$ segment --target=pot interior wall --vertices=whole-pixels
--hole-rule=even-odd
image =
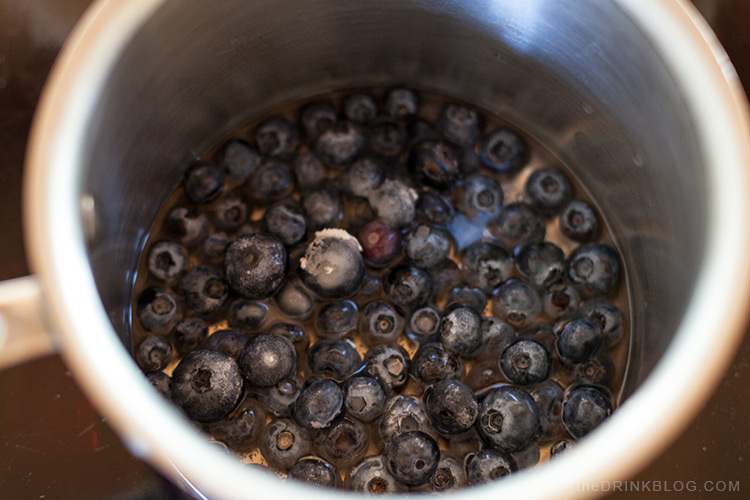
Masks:
[[[631,364],[624,394],[629,394],[657,362],[680,323],[700,264],[706,221],[702,158],[679,88],[641,32],[613,2],[569,0],[382,1],[288,0],[220,1],[168,0],[121,55],[102,93],[91,122],[82,190],[96,201],[96,232],[89,246],[96,281],[115,328],[128,345],[129,288],[139,252],[160,204],[178,183],[188,161],[254,115],[287,100],[353,86],[403,85],[458,97],[508,119],[560,157],[599,203],[624,258],[631,298]]]

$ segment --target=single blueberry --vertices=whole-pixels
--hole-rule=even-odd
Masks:
[[[228,444],[231,449],[239,451],[248,451],[254,448],[265,427],[265,414],[258,403],[250,398],[246,398],[238,412],[223,419],[212,423],[207,427],[212,437]]]
[[[369,432],[357,421],[344,417],[338,419],[321,432],[316,442],[318,453],[324,458],[339,468],[346,469],[358,463],[365,455],[370,443]]]
[[[464,284],[461,270],[458,265],[454,260],[450,259],[444,261],[434,268],[430,270],[431,277],[433,284],[433,296],[432,300],[437,303],[447,303],[448,298],[452,290]]]
[[[244,185],[245,193],[248,197],[258,203],[263,204],[278,200],[290,195],[294,187],[294,178],[288,166],[284,163],[278,161],[270,160],[262,163],[255,169],[248,182]]]
[[[187,250],[181,245],[175,242],[169,241],[160,241],[153,244],[149,250],[147,260],[149,270],[152,276],[160,280],[168,282],[178,277],[187,265],[188,259]]]
[[[461,175],[458,158],[453,150],[448,144],[438,141],[425,141],[415,144],[409,158],[411,168],[419,181],[425,184],[441,189],[448,189],[452,187]]]
[[[557,352],[563,360],[574,363],[580,363],[590,358],[597,350],[601,342],[601,328],[595,323],[585,318],[577,318],[566,323],[559,333],[556,343]]]
[[[503,207],[498,215],[488,225],[489,232],[506,248],[515,251],[530,243],[540,242],[544,239],[546,228],[544,218],[529,204],[522,202],[514,202]]]
[[[215,227],[221,230],[233,231],[239,228],[246,220],[249,214],[250,210],[238,191],[229,191],[216,201],[210,205],[210,215]]]
[[[283,321],[276,321],[266,329],[266,333],[280,335],[289,339],[297,348],[306,349],[309,344],[310,339],[308,334],[303,327],[297,324]]]
[[[468,386],[458,380],[449,379],[439,382],[425,391],[424,398],[424,408],[436,430],[445,434],[457,434],[469,430],[475,423],[478,413],[478,406],[475,394]]]
[[[180,303],[172,293],[165,289],[157,287],[148,287],[141,292],[138,299],[136,310],[142,327],[146,330],[157,334],[170,332],[175,325],[182,319],[182,313]]]
[[[169,363],[173,356],[173,351],[172,346],[166,337],[159,335],[151,335],[146,337],[140,342],[135,351],[135,359],[140,368],[146,373],[162,371]]]
[[[416,310],[410,315],[407,326],[407,331],[411,337],[420,342],[425,342],[435,340],[439,332],[442,319],[441,313],[436,309],[430,306],[426,306]]]
[[[291,419],[279,418],[268,423],[264,437],[261,441],[260,449],[269,466],[278,468],[285,472],[301,458],[309,454],[312,449],[312,442],[303,430],[298,427]]]
[[[615,377],[615,367],[611,358],[604,354],[600,354],[576,365],[574,370],[576,378],[579,381],[597,385],[605,387],[612,388]]]
[[[341,389],[335,381],[328,379],[317,379],[304,388],[294,404],[293,414],[296,422],[304,429],[321,429],[327,427],[342,411],[344,398]]]
[[[604,389],[591,385],[582,385],[568,392],[563,408],[563,421],[571,436],[576,439],[580,439],[594,429],[612,413],[612,404],[610,398]]]
[[[187,271],[183,276],[180,283],[180,288],[185,306],[199,315],[208,316],[215,314],[223,307],[229,296],[229,287],[221,272],[216,267],[202,265]]]
[[[201,422],[210,422],[225,418],[236,406],[243,392],[243,379],[236,361],[231,357],[216,351],[198,349],[186,354],[175,368],[172,377],[172,400],[183,409],[191,419]]]
[[[346,171],[343,175],[342,180],[343,189],[352,196],[367,197],[371,191],[377,189],[385,181],[385,173],[382,167],[378,162],[371,158],[366,157],[358,160],[350,167]]]
[[[499,359],[499,364],[503,373],[512,383],[523,386],[537,384],[546,379],[550,369],[550,356],[546,349],[539,343],[532,340],[519,340],[505,349]]]
[[[579,242],[586,242],[594,240],[597,236],[599,232],[599,225],[597,215],[595,210],[588,202],[581,200],[573,200],[564,208],[558,219],[558,224],[562,233],[569,238]]]
[[[372,494],[396,493],[404,489],[387,470],[383,462],[383,457],[379,455],[366,458],[352,468],[347,475],[345,486],[350,490],[361,493]]]
[[[311,229],[316,230],[336,227],[343,215],[344,207],[341,199],[337,192],[327,188],[320,188],[309,192],[304,195],[302,201],[302,206],[309,222]]]
[[[482,318],[482,332],[484,348],[480,358],[488,358],[497,359],[497,355],[501,353],[514,341],[516,332],[514,328],[508,323],[500,319],[492,316]]]
[[[543,288],[547,288],[554,284],[558,283],[563,277],[565,268],[565,256],[563,250],[553,243],[544,241],[545,242],[531,243],[523,247],[519,252],[515,260],[516,270],[533,286]]]
[[[196,245],[203,240],[208,233],[209,229],[209,222],[206,214],[194,208],[182,207],[176,207],[169,211],[165,225],[168,232],[176,237],[179,243],[187,247],[191,247]]]
[[[388,120],[379,120],[368,128],[366,134],[370,151],[376,156],[386,159],[394,159],[400,156],[406,144],[406,137],[402,128],[397,124]]]
[[[528,162],[530,156],[529,152],[529,148],[526,142],[519,134],[512,130],[507,128],[500,128],[483,137],[480,143],[481,159],[482,163],[491,169],[500,172],[511,174],[520,171]]]
[[[510,278],[513,272],[513,263],[507,251],[500,246],[492,242],[478,241],[469,246],[465,251],[461,263],[464,278],[470,286],[478,288],[486,293],[490,293],[504,282]]]
[[[283,378],[273,386],[260,388],[251,388],[257,398],[265,407],[268,412],[277,417],[287,417],[291,416],[294,405],[301,393],[304,387],[304,381],[296,372],[287,378]]]
[[[444,197],[437,193],[430,191],[422,191],[419,195],[417,202],[417,208],[418,212],[427,222],[437,226],[447,226],[452,222],[455,216],[455,209],[449,199]]]
[[[188,168],[185,179],[185,193],[192,202],[200,204],[206,203],[217,198],[221,192],[224,186],[224,174],[221,168],[213,164],[197,163]]]
[[[296,154],[299,147],[299,139],[297,131],[294,125],[288,120],[279,116],[274,116],[263,121],[256,131],[255,141],[258,151],[265,156],[286,160],[292,159]]]
[[[371,191],[368,195],[368,200],[372,208],[383,221],[392,226],[401,228],[412,223],[416,216],[416,193],[405,183],[399,180],[395,180],[387,179],[378,189]]]
[[[268,307],[265,303],[241,298],[233,301],[229,308],[228,317],[228,323],[231,328],[253,332],[259,330],[263,325],[268,317],[269,311]]]
[[[364,150],[365,144],[365,139],[361,128],[357,125],[349,121],[343,121],[336,124],[318,136],[315,142],[315,152],[322,161],[333,168],[340,168],[353,162],[361,156]]]
[[[436,127],[445,139],[458,146],[465,148],[472,147],[476,142],[481,132],[482,125],[479,113],[475,110],[461,104],[449,103],[442,108],[436,120]]]
[[[571,316],[579,310],[581,299],[580,295],[575,287],[561,283],[550,287],[545,294],[542,300],[545,313],[553,320]]]
[[[315,304],[314,300],[310,295],[302,283],[297,279],[290,279],[285,282],[274,297],[277,305],[283,314],[293,319],[302,320],[306,320],[312,317]]]
[[[359,315],[358,309],[356,304],[349,300],[339,300],[330,302],[322,306],[318,311],[316,319],[316,331],[320,336],[327,337],[343,337],[356,328]]]
[[[378,219],[376,219],[364,225],[358,234],[358,240],[363,249],[363,255],[368,264],[374,267],[381,267],[387,265],[398,257],[401,252],[401,235],[399,231],[393,227]]]
[[[202,241],[199,251],[200,257],[204,263],[223,267],[225,259],[226,251],[233,241],[226,233],[220,232],[211,234]]]
[[[602,299],[594,299],[584,303],[581,308],[580,315],[597,324],[600,328],[602,333],[602,347],[609,348],[615,345],[622,337],[624,329],[624,319],[623,312],[616,306],[610,302]]]
[[[355,238],[345,231],[332,229],[319,231],[313,241],[307,246],[304,256],[300,261],[300,274],[305,285],[314,293],[324,299],[345,298],[356,293],[360,286],[365,275],[365,266],[359,243]]]
[[[539,438],[542,440],[551,439],[563,433],[562,411],[564,394],[564,390],[558,383],[553,380],[549,379],[536,386],[530,393],[536,402],[540,417],[541,430]]]
[[[366,304],[363,309],[359,329],[360,334],[367,345],[372,346],[387,343],[392,343],[396,341],[404,329],[404,318],[388,303],[382,300],[376,300]]]
[[[227,281],[232,289],[243,297],[251,299],[263,299],[272,294],[281,284],[285,278],[287,267],[287,253],[283,243],[276,236],[266,233],[256,233],[240,237],[228,248],[225,261],[225,269]]]
[[[448,293],[446,300],[446,310],[451,309],[457,306],[466,306],[475,310],[476,312],[481,314],[486,308],[488,301],[486,294],[480,289],[464,285],[453,287]]]
[[[183,355],[197,348],[206,338],[208,334],[208,326],[206,322],[200,318],[196,317],[191,317],[183,320],[176,325],[170,334],[170,339],[176,351],[179,355]]]
[[[417,265],[423,268],[430,268],[435,266],[440,263],[449,256],[451,245],[451,239],[447,232],[443,230],[435,228],[425,224],[420,224],[407,233],[404,239],[404,247],[406,255],[409,259]]]
[[[200,348],[219,352],[229,356],[235,359],[239,357],[242,351],[249,340],[248,336],[236,330],[223,329],[215,331],[211,334],[201,343]]]
[[[568,266],[568,275],[573,282],[583,286],[588,293],[599,293],[606,294],[614,290],[619,281],[620,273],[619,257],[615,249],[607,244],[597,243],[589,243],[576,248],[569,257]]]
[[[420,267],[412,264],[400,264],[391,268],[387,273],[383,282],[383,288],[386,296],[397,306],[407,310],[413,310],[426,303],[432,293],[432,279],[429,273]]]
[[[469,357],[475,354],[482,348],[483,338],[481,328],[482,320],[478,313],[470,307],[460,306],[455,308],[445,315],[442,320],[439,338],[441,343],[447,350],[460,356]]]
[[[418,430],[427,431],[431,429],[430,421],[420,401],[412,396],[395,396],[386,402],[386,408],[380,421],[378,427],[379,436],[385,444],[397,436],[404,433]]]
[[[463,378],[465,371],[463,363],[459,357],[447,351],[438,343],[430,343],[420,346],[414,355],[410,367],[410,371],[412,376],[419,385],[424,386],[429,386],[440,382],[444,380]]]
[[[167,399],[171,399],[171,377],[162,371],[157,371],[155,372],[150,372],[146,374],[148,380],[161,396]]]
[[[389,344],[375,347],[369,350],[365,356],[364,361],[366,368],[368,374],[378,380],[383,386],[386,392],[389,394],[404,387],[408,381],[409,365],[410,359],[409,355],[404,348],[397,344]]]
[[[239,365],[245,378],[251,385],[259,387],[268,387],[273,386],[288,376],[297,369],[297,354],[290,340],[280,335],[261,334],[253,337],[248,341],[238,359]]]
[[[344,397],[344,409],[349,416],[362,422],[370,422],[376,419],[383,413],[386,402],[386,395],[381,385],[376,379],[366,376],[356,376],[349,379],[345,384],[343,389]]]
[[[472,219],[476,218],[479,214],[496,214],[502,205],[504,197],[502,189],[498,183],[491,177],[481,174],[472,174],[463,181],[458,207],[467,218]]]
[[[218,160],[219,164],[230,177],[240,180],[244,180],[248,178],[259,164],[262,158],[252,146],[242,139],[238,138],[232,138],[223,144],[218,154]]]
[[[468,457],[466,464],[466,472],[467,480],[470,485],[476,485],[493,481],[509,475],[517,469],[511,457],[502,451],[491,448],[486,448]]]
[[[300,242],[304,239],[307,233],[308,223],[302,210],[295,200],[280,200],[265,211],[262,219],[266,231],[277,236],[285,245],[290,246]]]
[[[299,461],[289,470],[288,477],[298,481],[303,481],[318,486],[333,488],[339,486],[340,480],[337,470],[330,464],[318,458],[311,457],[309,458],[304,458]]]
[[[426,483],[437,469],[440,453],[437,442],[426,433],[419,431],[412,431],[395,436],[386,446],[383,455],[386,467],[397,480],[408,486],[418,486]]]
[[[362,125],[366,125],[372,122],[376,118],[377,112],[377,105],[373,97],[367,94],[358,93],[347,96],[343,102],[343,111],[346,118],[351,121]]]
[[[529,393],[518,387],[503,385],[490,390],[481,402],[477,421],[480,433],[485,441],[490,445],[503,451],[515,451],[523,448],[531,442],[538,434],[541,423],[538,409],[534,400]]]
[[[566,174],[561,170],[555,167],[545,167],[533,171],[526,181],[525,188],[525,193],[530,204],[540,212],[545,215],[553,215],[563,209],[571,200],[573,188]]]
[[[360,369],[362,365],[362,359],[352,341],[348,339],[325,339],[315,342],[309,349],[307,355],[308,366],[313,374],[317,375],[330,377],[338,381],[344,381]]]
[[[519,280],[511,279],[502,284],[493,294],[492,299],[492,309],[493,315],[509,323],[513,326],[519,328],[527,326],[537,318],[541,312],[542,308],[541,300],[537,292],[529,285]]]
[[[302,107],[300,113],[300,122],[307,138],[312,142],[322,133],[334,126],[337,121],[337,115],[331,103],[326,100],[319,100],[307,104]]]
[[[326,170],[321,161],[317,158],[313,152],[306,151],[297,156],[294,163],[294,172],[298,185],[302,190],[317,187],[326,177]]]
[[[412,90],[404,88],[395,88],[387,92],[385,99],[385,107],[388,112],[393,118],[400,119],[408,118],[417,114],[419,106],[419,100],[417,94]]]
[[[430,478],[429,483],[430,491],[439,492],[446,492],[455,490],[464,487],[468,484],[464,467],[455,459],[442,454],[436,470]]]

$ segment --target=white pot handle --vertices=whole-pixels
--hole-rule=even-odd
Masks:
[[[45,321],[45,316],[42,305],[42,296],[40,284],[35,276],[28,276],[0,282],[0,369],[7,368],[43,355],[57,352],[59,347],[55,337]]]

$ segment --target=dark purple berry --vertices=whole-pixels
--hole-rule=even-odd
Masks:
[[[298,374],[294,373],[287,378],[283,378],[273,386],[260,388],[253,388],[253,393],[271,414],[278,417],[287,417],[291,416],[293,407],[296,401],[299,397],[304,387],[304,382]]]
[[[461,356],[470,357],[475,354],[482,348],[483,338],[481,328],[482,320],[478,313],[469,307],[459,306],[452,310],[443,317],[440,329],[440,341],[446,350]]]
[[[520,388],[512,386],[501,386],[489,391],[481,402],[477,421],[480,433],[486,442],[493,447],[506,451],[515,451],[523,448],[531,442],[537,435],[540,429],[540,418],[538,409],[534,400],[530,394]]]
[[[606,244],[598,243],[589,243],[575,249],[569,257],[568,266],[568,275],[574,283],[582,285],[587,292],[607,294],[613,290],[618,283],[620,275],[620,268],[619,257],[615,249]]]
[[[409,365],[410,359],[409,355],[404,348],[397,344],[390,344],[375,347],[369,350],[365,356],[364,361],[367,373],[381,383],[388,394],[401,389],[405,386],[408,381]]]
[[[337,121],[337,116],[332,104],[328,101],[323,100],[311,102],[302,107],[300,115],[300,121],[307,137],[310,141],[314,141],[319,135],[334,126]]]
[[[251,385],[258,387],[268,387],[273,386],[297,369],[297,354],[290,340],[280,335],[261,334],[253,337],[248,341],[239,357],[238,362],[244,376]]]
[[[402,491],[405,488],[399,484],[386,468],[383,462],[382,456],[377,455],[365,458],[362,462],[353,467],[347,475],[346,482],[346,487],[351,490],[359,493],[377,495]]]
[[[522,276],[533,286],[541,288],[547,288],[561,280],[564,274],[565,264],[565,256],[563,251],[556,244],[546,242],[531,243],[523,247],[518,254],[515,261],[516,268],[521,276]]]
[[[503,202],[504,197],[502,189],[498,183],[491,177],[481,174],[473,174],[464,180],[458,207],[468,219],[473,219],[482,214],[494,214],[498,212]]]
[[[307,355],[307,361],[311,372],[316,375],[329,377],[339,381],[344,381],[361,368],[362,364],[362,359],[352,341],[348,339],[325,339],[315,342],[309,349]]]
[[[228,247],[225,263],[226,278],[231,288],[243,297],[251,299],[260,299],[268,297],[279,287],[285,278],[287,267],[287,253],[283,243],[276,236],[266,233],[256,233],[240,237]]]
[[[447,379],[436,384],[425,391],[424,400],[424,408],[436,430],[445,434],[457,434],[467,431],[473,426],[478,414],[478,404],[473,391],[465,384],[457,380]]]
[[[208,316],[215,314],[225,305],[229,295],[229,287],[222,274],[218,269],[211,266],[201,265],[186,272],[180,281],[180,288],[185,306],[199,315]]]
[[[304,257],[300,259],[300,273],[303,281],[308,288],[319,297],[328,299],[337,298],[345,298],[356,293],[360,286],[365,275],[365,266],[359,243],[353,236],[343,230],[329,229],[317,232],[314,240],[307,246]]]
[[[465,148],[472,147],[476,142],[480,134],[482,126],[479,113],[475,110],[463,105],[450,103],[445,105],[441,110],[436,121],[436,127],[445,139],[458,146]]]
[[[226,329],[215,331],[204,340],[199,348],[220,352],[231,357],[237,359],[249,340],[248,336],[236,330],[231,330]]]
[[[368,303],[363,309],[360,323],[359,332],[365,342],[370,346],[395,342],[403,331],[404,325],[404,319],[391,305],[384,301],[380,300],[376,300]]]
[[[400,434],[419,430],[426,431],[431,428],[429,418],[419,400],[411,396],[395,396],[386,402],[386,409],[379,423],[378,430],[380,438],[384,442],[388,442]]]
[[[162,333],[168,333],[182,318],[182,313],[179,301],[172,293],[165,289],[157,287],[150,287],[143,290],[140,295],[137,302],[137,313],[142,327],[146,330],[157,334]]]
[[[437,443],[433,438],[421,431],[413,431],[398,435],[386,445],[383,455],[386,468],[397,480],[409,486],[418,486],[426,483],[437,469],[440,456],[440,451]]]
[[[135,351],[135,359],[139,366],[145,373],[162,371],[169,363],[173,356],[173,349],[166,337],[159,335],[151,335],[142,340],[137,347]]]
[[[343,337],[356,328],[359,315],[357,305],[353,302],[349,300],[339,300],[330,302],[322,306],[318,311],[316,321],[316,331],[320,336],[327,337]]]
[[[623,312],[615,305],[603,299],[594,299],[584,303],[580,311],[580,315],[588,319],[596,324],[600,327],[602,334],[602,346],[605,348],[613,347],[622,338],[624,326],[624,319]]]
[[[426,306],[414,311],[409,318],[407,329],[408,333],[419,342],[435,340],[439,332],[442,319],[441,313],[436,309],[430,306]]]
[[[276,203],[267,209],[263,216],[263,223],[266,231],[278,237],[285,245],[290,246],[300,242],[304,239],[307,233],[308,223],[302,210],[296,202],[292,200],[283,200]]]
[[[203,240],[208,233],[209,229],[209,222],[207,217],[204,213],[197,210],[185,207],[175,207],[169,213],[165,224],[168,232],[175,236],[181,244],[187,247],[191,247]]]
[[[320,160],[316,157],[314,153],[308,151],[302,153],[296,157],[294,164],[294,173],[296,177],[298,187],[303,190],[317,187],[326,177],[326,169]]]
[[[315,304],[314,300],[310,295],[302,283],[297,279],[290,279],[281,287],[274,297],[276,303],[283,314],[293,319],[300,320],[308,320],[313,314]]]
[[[546,349],[539,343],[532,340],[519,340],[505,349],[499,360],[503,373],[512,383],[523,386],[537,384],[546,379],[550,369],[550,356]]]
[[[466,463],[466,470],[467,480],[470,485],[476,485],[486,483],[497,480],[509,475],[517,469],[511,457],[502,451],[491,448],[486,448],[470,456]]]
[[[444,197],[437,193],[429,191],[422,191],[419,195],[417,203],[417,208],[420,215],[429,223],[439,226],[447,226],[454,220],[455,214],[455,209],[449,199]]]
[[[345,417],[338,419],[321,432],[316,442],[319,454],[331,463],[341,468],[348,468],[360,462],[365,455],[370,443],[369,432],[357,421]]]
[[[428,343],[419,347],[412,360],[410,367],[410,371],[412,376],[419,385],[425,386],[429,386],[448,379],[461,379],[465,373],[465,369],[462,361],[457,355],[447,352],[439,343]]]
[[[362,125],[366,125],[372,122],[375,118],[377,114],[377,106],[373,97],[366,94],[353,94],[346,97],[343,102],[343,111],[346,118],[351,121]]]
[[[412,169],[419,180],[428,185],[441,189],[447,189],[452,187],[462,174],[459,165],[459,160],[451,147],[443,142],[435,141],[424,141],[415,145],[412,150],[410,158],[410,164]]]
[[[158,371],[154,372],[150,372],[146,374],[147,378],[152,385],[162,397],[168,400],[171,400],[171,377],[162,371]]]
[[[518,172],[527,164],[530,155],[528,146],[525,140],[513,130],[506,128],[500,128],[482,138],[480,145],[481,157],[482,163],[491,169],[500,172],[512,174]]]
[[[320,134],[315,142],[315,151],[318,157],[326,164],[334,168],[340,168],[353,162],[361,156],[364,150],[365,144],[365,138],[359,126],[349,121],[344,121],[336,124],[327,130]]]
[[[241,180],[247,179],[259,164],[261,160],[260,155],[245,141],[239,138],[232,138],[225,143],[218,152],[219,164],[230,177]]]
[[[374,190],[381,186],[385,179],[385,173],[381,165],[371,158],[361,158],[354,163],[343,175],[342,184],[345,191],[353,196],[366,197]]]
[[[298,481],[303,481],[318,486],[333,488],[339,486],[340,480],[338,473],[332,465],[318,458],[311,457],[309,458],[304,458],[299,461],[289,470],[288,477]]]
[[[271,467],[276,467],[284,471],[289,469],[302,458],[310,453],[313,447],[312,442],[306,435],[305,431],[299,428],[291,419],[280,418],[271,421],[267,426],[264,436],[261,440],[260,449],[263,456]]]
[[[538,169],[531,173],[525,185],[525,193],[530,204],[540,212],[546,215],[551,215],[557,213],[561,210],[570,202],[573,189],[569,179],[564,172],[555,167],[547,167]]]
[[[563,409],[563,422],[573,438],[580,439],[590,432],[605,420],[612,413],[612,404],[610,398],[604,390],[592,385],[582,385],[570,391],[566,398]]]
[[[601,329],[598,325],[587,319],[583,318],[577,318],[565,324],[558,336],[556,343],[557,350],[560,356],[565,360],[572,363],[580,363],[590,358],[597,350],[601,342]]]
[[[559,435],[563,432],[562,412],[564,393],[564,389],[556,382],[550,379],[543,382],[535,387],[531,392],[539,411],[541,428],[540,439],[549,439]]]
[[[527,326],[537,318],[541,312],[542,308],[541,300],[537,292],[530,286],[518,280],[512,279],[504,283],[494,291],[492,298],[492,309],[493,315],[509,323],[518,329]]]
[[[148,265],[151,275],[158,279],[168,282],[178,277],[187,265],[188,259],[188,255],[186,249],[181,245],[175,242],[167,241],[161,241],[154,244],[150,249],[148,255]]]
[[[309,192],[305,194],[302,200],[302,206],[306,215],[312,230],[317,230],[325,228],[332,228],[337,226],[343,215],[344,208],[340,196],[333,190],[326,188],[321,188]]]
[[[573,286],[560,283],[549,287],[542,300],[545,313],[553,320],[571,316],[577,312],[580,306],[581,298],[579,293]]]
[[[290,195],[294,187],[294,178],[288,166],[284,163],[278,161],[270,160],[262,163],[256,168],[249,180],[245,185],[244,189],[247,196],[256,202],[264,204],[284,198]]]
[[[358,235],[358,239],[363,249],[363,255],[367,263],[375,267],[381,267],[387,265],[400,255],[401,249],[401,236],[400,232],[391,226],[380,220],[376,219],[366,224],[360,231]]]
[[[567,237],[579,242],[587,242],[593,240],[598,236],[599,226],[597,215],[595,209],[588,203],[582,200],[572,200],[564,209],[560,215],[558,220],[558,224],[561,231]]]
[[[372,208],[383,221],[394,227],[403,227],[412,223],[416,216],[416,201],[417,195],[407,184],[399,180],[392,180],[388,179],[377,189],[368,193],[368,200]]]
[[[206,338],[208,334],[208,326],[205,321],[197,317],[191,317],[185,319],[176,325],[170,335],[171,341],[176,351],[180,356],[199,347]]]
[[[465,251],[461,264],[463,277],[470,286],[475,287],[486,293],[490,293],[504,282],[510,278],[513,272],[513,264],[507,251],[495,243],[483,241],[479,241],[469,246]]]
[[[261,123],[256,132],[255,141],[258,150],[262,155],[283,160],[288,160],[293,158],[296,154],[299,147],[299,140],[296,128],[292,123],[283,117],[276,116],[267,119]]]
[[[293,414],[296,422],[304,429],[322,429],[328,426],[342,411],[344,398],[341,389],[335,381],[328,379],[317,379],[304,388],[294,404]]]
[[[250,210],[248,206],[237,191],[230,191],[210,206],[210,215],[215,227],[221,230],[233,231],[239,228],[246,220],[249,214]]]
[[[252,332],[258,331],[265,322],[268,317],[269,311],[266,303],[240,298],[233,301],[229,309],[228,316],[228,323],[231,328]]]
[[[404,247],[406,255],[409,259],[417,265],[424,268],[430,268],[436,266],[448,257],[451,249],[451,239],[446,231],[423,224],[417,226],[406,234],[404,241]]]
[[[364,376],[356,376],[349,379],[345,384],[343,389],[344,393],[344,409],[349,416],[362,422],[371,422],[380,416],[383,412],[386,402],[386,395],[380,383],[375,378]]]
[[[390,121],[382,120],[371,125],[367,131],[367,138],[370,151],[376,156],[386,159],[390,159],[397,158],[402,152],[406,144],[406,140],[405,133],[399,125]]]
[[[386,295],[394,304],[406,310],[412,310],[426,303],[432,292],[432,279],[429,273],[420,267],[412,264],[399,264],[389,270],[384,279],[383,284],[383,288]]]
[[[419,106],[418,96],[414,91],[404,88],[396,88],[391,90],[386,94],[385,101],[385,106],[387,111],[393,118],[400,119],[411,117],[417,113]]]
[[[544,239],[546,228],[544,218],[529,204],[522,202],[515,202],[502,207],[500,212],[488,225],[488,230],[505,248],[515,251],[530,243],[540,242]]]
[[[199,163],[190,167],[186,173],[185,184],[185,192],[189,199],[195,203],[201,204],[206,203],[217,198],[221,192],[224,186],[224,173],[217,165]]]
[[[206,238],[201,245],[199,250],[201,259],[207,264],[222,266],[223,268],[226,252],[233,241],[232,239],[222,232],[213,233]]]

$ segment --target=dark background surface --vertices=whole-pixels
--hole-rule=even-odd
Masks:
[[[108,425],[81,393],[67,368],[58,356],[50,356],[0,373],[0,499],[37,499],[160,500],[181,498],[180,494],[149,467],[129,455]],[[23,159],[32,115],[47,74],[60,47],[90,0],[0,0],[0,204],[0,280],[28,274],[22,239],[21,194]],[[685,498],[693,499],[750,498],[750,336],[745,340],[722,382],[691,426],[664,454],[633,478],[643,491],[618,492],[609,496],[608,500]],[[712,26],[727,50],[746,88],[750,88],[750,0],[694,0],[696,4]],[[740,491],[719,491],[731,487]]]

